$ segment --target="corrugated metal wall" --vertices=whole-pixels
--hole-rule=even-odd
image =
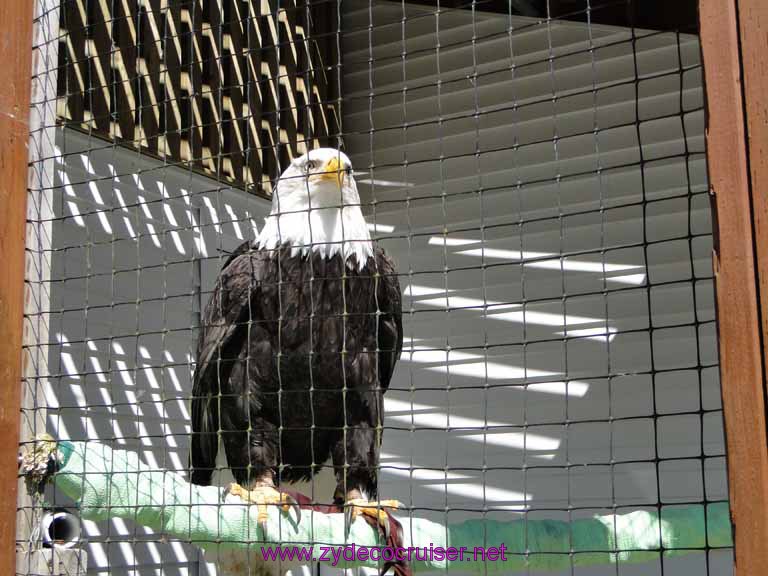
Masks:
[[[418,513],[449,522],[480,515],[484,507],[528,511],[527,518],[579,518],[606,510],[727,498],[711,267],[711,226],[704,151],[704,113],[698,37],[603,26],[512,17],[470,9],[454,10],[376,1],[345,13],[343,126],[347,148],[359,177],[380,241],[397,260],[410,313],[405,323],[408,345],[387,397],[382,492],[420,508]],[[704,553],[665,563],[668,574],[705,574],[707,560]],[[709,574],[731,574],[729,550],[710,554]],[[620,574],[660,574],[659,561],[640,567],[620,567]],[[489,512],[487,517],[509,517],[507,512]],[[616,573],[615,566],[589,574]]]

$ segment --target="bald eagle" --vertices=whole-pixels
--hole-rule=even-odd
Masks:
[[[270,213],[258,238],[237,248],[224,263],[202,318],[193,386],[191,451],[192,483],[210,485],[220,439],[235,482],[228,491],[259,506],[259,521],[265,529],[268,504],[299,510],[292,498],[279,490],[279,482],[308,481],[330,459],[335,470],[337,487],[333,497],[348,513],[347,527],[358,514],[370,515],[387,531],[389,524],[382,506],[395,506],[395,501],[375,502],[382,426],[383,399],[402,349],[401,290],[393,262],[370,237],[348,156],[336,149],[317,149],[292,161],[277,182]]]

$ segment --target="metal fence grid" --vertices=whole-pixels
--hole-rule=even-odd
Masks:
[[[224,261],[241,243],[259,237],[279,176],[294,158],[323,145],[342,149],[351,159],[369,232],[394,260],[403,296],[404,349],[387,394],[378,477],[380,496],[405,503],[399,519],[427,518],[446,525],[468,520],[566,521],[640,510],[659,511],[728,502],[711,267],[712,227],[706,178],[702,76],[696,24],[685,11],[656,17],[632,0],[419,2],[365,1],[36,0],[33,145],[30,175],[23,443],[40,433],[136,451],[153,468],[189,474],[190,402],[201,317]],[[85,520],[73,549],[87,551],[87,574],[223,574],[210,553],[119,517],[97,522]],[[537,573],[539,556],[566,556],[558,574],[732,574],[732,548],[711,543],[690,550],[669,549],[660,541],[645,563],[628,563],[617,551],[605,566],[581,566],[582,551],[520,552],[528,563],[523,573]],[[64,495],[51,491],[47,502],[21,497],[19,546],[39,540],[39,522],[51,510],[77,511]],[[318,462],[323,469],[312,484],[298,487],[319,503],[333,498],[332,465]],[[296,571],[336,572],[320,562]],[[36,574],[29,557],[18,573]],[[249,559],[243,573],[260,573]]]

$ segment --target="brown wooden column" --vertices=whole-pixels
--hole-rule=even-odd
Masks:
[[[17,467],[21,382],[22,338],[27,184],[33,12],[34,3],[29,1],[0,2],[0,60],[3,64],[3,80],[0,84],[0,254],[3,272],[0,286],[0,389],[0,486],[3,496],[0,500],[0,574],[15,574]]]
[[[768,112],[766,94],[768,87],[768,4],[763,0],[700,0],[700,20],[707,103],[707,150],[711,193],[716,217],[714,267],[717,298],[721,380],[726,431],[732,521],[734,527],[737,576],[760,576],[768,571],[768,448],[766,423],[768,318]]]

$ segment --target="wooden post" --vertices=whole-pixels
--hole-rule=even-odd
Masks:
[[[33,3],[26,1],[0,2],[0,60],[3,64],[3,80],[0,84],[0,253],[2,257],[2,280],[0,284],[0,395],[0,483],[4,495],[0,501],[0,574],[15,574],[16,538],[17,458],[22,365],[22,325],[23,321],[26,213],[32,42]]]
[[[766,368],[768,337],[768,161],[768,114],[765,95],[768,84],[768,67],[764,56],[768,47],[768,4],[763,0],[700,0],[700,20],[707,103],[707,150],[710,186],[716,218],[714,264],[717,297],[721,379],[727,444],[731,514],[734,527],[736,570],[737,576],[756,576],[764,574],[768,565],[768,444],[766,440]]]

